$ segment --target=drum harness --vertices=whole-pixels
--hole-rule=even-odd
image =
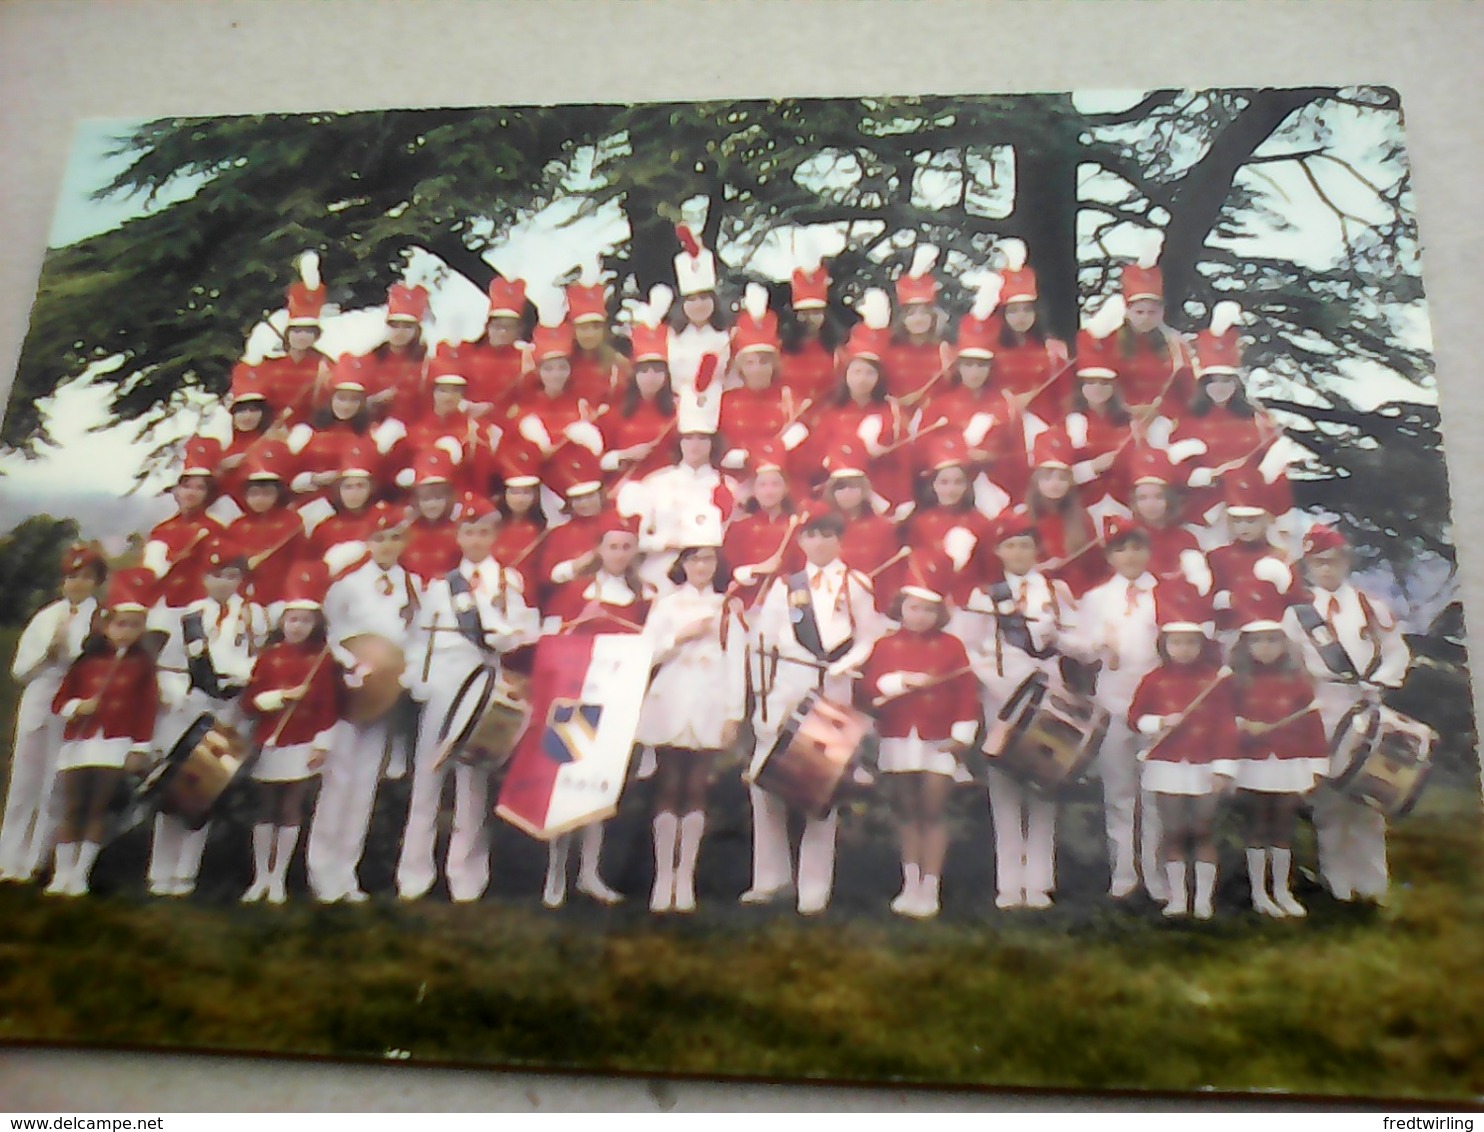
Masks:
[[[481,652],[481,662],[466,675],[440,724],[437,737],[440,744],[446,744],[453,720],[477,681],[482,680],[474,710],[469,717],[471,724],[482,718],[495,691],[500,665],[499,653],[486,642],[486,633],[470,583],[460,570],[455,569],[446,576],[459,633],[471,642]],[[500,577],[499,608],[503,609],[505,602],[504,568],[496,564]]]
[[[1311,601],[1294,606],[1295,616],[1326,667],[1345,684],[1368,683],[1381,665],[1383,657],[1379,628],[1368,601],[1357,591],[1360,608],[1365,619],[1365,633],[1373,641],[1373,656],[1363,673],[1358,669],[1326,619],[1319,613],[1316,602]],[[1332,595],[1332,600],[1338,601],[1337,595]]]

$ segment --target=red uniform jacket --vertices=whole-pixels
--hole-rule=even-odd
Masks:
[[[859,435],[860,426],[867,418],[874,417],[882,422],[877,444],[888,448],[905,437],[909,420],[895,402],[857,404],[852,400],[841,406],[830,404],[818,420],[808,446],[816,481],[822,483],[829,473],[821,461],[835,448],[845,446],[857,454],[874,490],[892,503],[899,504],[912,499],[910,448],[905,447],[882,457],[869,456]]]
[[[674,415],[664,415],[656,406],[653,400],[640,398],[631,417],[621,415],[622,403],[619,397],[612,409],[598,422],[604,441],[605,453],[613,453],[664,437],[630,474],[628,464],[621,465],[610,471],[608,478],[609,484],[627,473],[630,479],[638,480],[673,463],[677,438]]]
[[[298,499],[304,502],[325,497],[325,489],[305,487],[302,476],[328,472],[338,472],[342,467],[347,450],[356,445],[365,446],[372,465],[373,480],[378,486],[388,481],[383,460],[366,434],[358,433],[349,422],[336,421],[324,429],[311,429],[307,440],[295,454],[293,488]],[[296,442],[296,437],[290,435],[291,448]]]
[[[333,359],[317,349],[311,349],[298,361],[288,354],[265,358],[256,367],[263,376],[267,398],[275,415],[287,410],[289,423],[305,419],[316,409],[328,403],[330,391],[328,385],[318,394],[315,389],[322,365],[333,365]]]
[[[860,693],[867,703],[882,692],[880,678],[890,672],[917,672],[940,678],[956,672],[952,678],[931,687],[906,692],[876,709],[877,729],[882,738],[906,738],[915,727],[920,738],[930,741],[948,740],[955,722],[979,720],[977,684],[969,668],[965,645],[956,637],[939,629],[925,634],[899,630],[878,640],[865,664]]]
[[[727,527],[721,555],[731,570],[765,561],[777,553],[790,527],[791,515],[782,512],[775,518],[760,512],[744,513]],[[788,536],[781,564],[774,577],[785,577],[805,568],[805,560],[797,540],[797,526]],[[762,577],[735,591],[745,607],[751,607],[762,595]]]
[[[221,523],[201,512],[195,512],[189,515],[178,513],[156,525],[150,532],[149,540],[162,542],[167,550],[168,571],[160,579],[159,595],[167,606],[174,608],[184,607],[205,596],[203,580],[207,564],[204,544],[210,535],[225,530]]]
[[[408,526],[407,544],[399,563],[426,588],[430,581],[444,576],[458,565],[462,555],[457,542],[457,526],[449,519],[430,522],[420,516]]]
[[[1221,683],[1161,741],[1148,753],[1149,760],[1182,761],[1201,764],[1237,758],[1237,737],[1231,679]],[[1184,712],[1193,701],[1216,677],[1218,669],[1213,665],[1199,662],[1191,665],[1162,664],[1145,676],[1134,693],[1128,717],[1129,726],[1137,730],[1140,717],[1148,715],[1164,716]]]
[[[984,515],[971,507],[963,510],[952,510],[935,506],[915,511],[903,522],[902,542],[916,551],[946,550],[946,535],[956,527],[966,530],[974,539],[967,561],[959,568],[950,561],[944,564],[952,570],[941,578],[940,571],[929,568],[926,581],[958,604],[966,602],[973,589],[987,584],[991,574],[998,572],[999,561],[994,554],[992,525]]]
[[[901,549],[902,543],[898,527],[884,516],[870,513],[847,521],[844,534],[840,543],[840,557],[849,569],[858,571],[870,578],[878,610],[884,609],[889,602],[889,597],[896,594],[903,571],[903,562],[881,569],[882,565]]]
[[[374,516],[369,506],[358,512],[340,510],[320,523],[309,537],[307,556],[323,558],[332,547],[349,542],[365,542],[373,528]],[[336,580],[363,564],[363,560],[345,565],[333,575],[332,580]]]
[[[1273,442],[1281,435],[1280,426],[1269,418],[1261,431],[1256,418],[1240,416],[1222,406],[1210,405],[1204,415],[1197,416],[1187,413],[1179,419],[1171,433],[1171,447],[1183,440],[1198,440],[1206,445],[1207,452],[1176,464],[1181,479],[1188,479],[1194,468],[1203,467],[1214,470],[1229,462],[1241,460],[1243,466],[1255,471]],[[1201,488],[1189,487],[1186,498],[1185,517],[1188,522],[1204,523],[1206,512],[1223,500],[1223,490],[1219,475],[1213,485]],[[1265,501],[1270,512],[1276,515],[1285,513],[1293,507],[1292,491],[1285,475],[1270,486],[1270,498]]]
[[[891,396],[899,398],[916,392],[926,386],[943,367],[941,343],[936,341],[916,343],[901,341],[892,343],[884,360],[887,368],[889,384],[888,392]],[[945,375],[934,385],[935,389],[948,379]]]
[[[295,561],[311,553],[302,520],[297,512],[280,504],[261,514],[245,513],[229,526],[229,534],[249,562],[250,568],[246,585],[246,596],[264,606],[283,599],[284,585]],[[251,559],[267,552],[267,557],[254,566]]]
[[[597,357],[574,351],[571,361],[571,375],[568,381],[568,388],[577,398],[586,400],[593,409],[601,404],[610,403],[625,388],[627,359],[615,354],[612,360],[605,364],[600,362]]]
[[[1282,552],[1265,540],[1250,542],[1232,542],[1209,551],[1207,557],[1212,577],[1212,594],[1233,590],[1235,585],[1252,575],[1254,565],[1263,557],[1282,558]],[[1219,629],[1236,628],[1234,613],[1230,609],[1217,610],[1216,624]]]
[[[1022,500],[1031,474],[1025,446],[1023,421],[1011,415],[1011,408],[1002,395],[985,387],[975,391],[946,379],[935,388],[936,393],[925,400],[918,429],[919,440],[914,445],[915,461],[922,466],[931,447],[950,428],[955,428],[962,434],[979,433],[983,421],[976,421],[976,417],[989,417],[988,427],[969,451],[984,453],[989,459],[974,462],[974,471],[983,473],[1016,501]],[[941,421],[950,422],[944,428],[933,427]]]
[[[494,559],[519,573],[522,579],[525,594],[534,596],[538,581],[540,552],[546,528],[526,518],[504,519],[500,525],[492,554]]]
[[[1192,531],[1180,526],[1152,527],[1144,523],[1138,523],[1139,527],[1148,535],[1151,551],[1149,570],[1158,578],[1170,577],[1180,573],[1180,555],[1187,549],[1200,550],[1199,543]]]
[[[822,345],[818,338],[801,344],[796,351],[785,351],[781,356],[781,370],[780,383],[790,389],[797,405],[807,399],[813,402],[811,408],[802,419],[807,422],[813,419],[838,383],[834,354]]]
[[[1106,493],[1121,503],[1128,504],[1131,487],[1131,469],[1138,442],[1130,439],[1131,427],[1129,423],[1119,423],[1098,412],[1088,410],[1069,413],[1063,423],[1073,445],[1074,476],[1084,499],[1095,502]],[[1117,453],[1111,467],[1088,480],[1078,473],[1075,467],[1113,452]]]
[[[320,659],[323,646],[306,643],[296,645],[280,642],[266,648],[257,658],[242,698],[243,705],[259,719],[257,733],[264,743],[273,736],[284,716],[288,718],[276,740],[276,746],[292,746],[313,741],[319,733],[335,724],[339,711],[339,680],[334,660],[326,658],[314,673],[308,694],[296,705],[289,703],[276,710],[261,711],[256,706],[256,699],[261,693],[291,689],[304,683]]]
[[[215,471],[216,486],[220,494],[229,497],[241,508],[245,509],[246,459],[226,470],[219,464]],[[221,455],[224,462],[228,457],[245,456],[263,434],[255,432],[245,433],[234,430],[231,439]]]
[[[778,439],[785,428],[786,416],[783,399],[783,390],[777,386],[759,390],[741,387],[726,391],[723,395],[720,410],[719,431],[728,449],[741,449],[751,452],[767,441]]]
[[[1192,390],[1192,378],[1188,348],[1176,336],[1168,345],[1161,331],[1135,338],[1126,325],[1118,333],[1119,347],[1115,353],[1115,362],[1119,373],[1118,384],[1125,404],[1131,406],[1151,404],[1159,399],[1159,412],[1173,419],[1185,412]]]
[[[1234,678],[1234,710],[1237,717],[1251,721],[1272,723],[1286,718],[1313,702],[1315,691],[1312,679],[1302,670],[1286,671],[1266,666],[1256,666],[1249,678]],[[1316,708],[1263,735],[1240,734],[1239,752],[1241,757],[1262,760],[1273,754],[1281,758],[1326,757],[1328,745],[1320,713]]]
[[[562,630],[575,635],[592,635],[622,633],[637,633],[641,631],[651,604],[650,596],[637,597],[631,604],[598,603],[595,615],[578,625]],[[593,603],[584,595],[594,580],[591,576],[583,576],[556,588],[542,608],[544,616],[558,616],[564,623],[573,621],[589,610]]]
[[[470,342],[443,344],[437,350],[436,357],[457,362],[459,371],[467,380],[466,397],[470,402],[492,404],[501,409],[517,395],[525,367],[525,354],[519,345],[492,347],[485,338]]]
[[[1080,548],[1080,553],[1064,565],[1044,570],[1049,576],[1064,581],[1074,597],[1079,598],[1088,590],[1111,577],[1112,572],[1102,548],[1096,544]],[[1040,562],[1045,563],[1068,557],[1068,545],[1065,526],[1061,513],[1050,513],[1037,520],[1037,529],[1040,539]],[[1096,525],[1084,509],[1082,513],[1083,528],[1088,540],[1096,536]]]
[[[1072,389],[1072,368],[1057,356],[1067,354],[1066,345],[1052,338],[1043,343],[1031,338],[1023,338],[1014,346],[997,345],[992,364],[992,382],[995,389],[1018,394],[1031,393],[1052,379],[1053,373],[1058,376],[1027,408],[1044,419],[1055,419],[1067,410]]]
[[[144,650],[136,646],[119,659],[113,650],[79,657],[66,672],[52,703],[53,714],[60,715],[69,701],[99,697],[98,709],[91,715],[74,717],[65,724],[62,738],[67,741],[88,738],[116,739],[127,738],[139,745],[148,744],[153,736],[158,705],[158,694],[155,663]]]

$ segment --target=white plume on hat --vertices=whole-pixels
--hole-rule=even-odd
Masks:
[[[965,527],[955,526],[946,532],[943,542],[944,551],[956,570],[961,571],[967,564],[978,541],[974,534]]]
[[[979,285],[969,314],[975,319],[982,322],[990,316],[997,306],[1003,290],[1004,280],[998,272],[988,272]]]
[[[1145,230],[1138,235],[1138,245],[1140,249],[1136,262],[1139,267],[1145,269],[1150,269],[1158,265],[1162,253],[1165,236],[1163,229],[1154,228]]]
[[[866,327],[873,330],[881,330],[889,327],[891,316],[890,299],[885,291],[878,288],[870,288],[865,291],[856,305],[857,311]]]
[[[1240,304],[1232,300],[1224,300],[1213,305],[1210,326],[1210,330],[1213,335],[1221,336],[1238,323],[1242,317],[1243,312]]]
[[[1166,451],[1166,455],[1172,464],[1180,464],[1197,456],[1206,454],[1209,449],[1205,442],[1197,438],[1187,438],[1169,445]]]
[[[916,279],[924,276],[931,272],[938,260],[940,252],[936,246],[929,244],[919,244],[914,250],[908,273],[908,277]]]
[[[565,319],[564,298],[559,296],[549,295],[539,301],[534,298],[530,299],[537,310],[539,324],[544,327],[553,328],[560,326]]]
[[[1104,339],[1115,333],[1124,322],[1127,306],[1122,294],[1116,293],[1106,299],[1096,312],[1084,321],[1083,328],[1086,333],[1097,339]]]
[[[1205,555],[1197,549],[1187,548],[1179,554],[1179,566],[1182,576],[1203,596],[1209,593],[1213,584],[1213,579]]]
[[[1264,556],[1256,561],[1251,570],[1257,579],[1271,583],[1281,593],[1287,593],[1292,584],[1293,576],[1290,567],[1275,556]]]
[[[869,416],[862,420],[857,429],[857,436],[868,445],[874,445],[879,441],[883,428],[883,420],[878,416]]]
[[[1004,268],[1011,271],[1018,271],[1024,268],[1028,257],[1028,249],[1024,241],[1018,238],[1008,238],[1001,241],[998,246],[1004,261]]]
[[[454,465],[461,464],[463,457],[463,447],[451,437],[445,436],[435,441],[434,446],[447,454]]]
[[[761,322],[768,312],[769,306],[769,297],[767,289],[758,282],[748,282],[744,290],[743,309],[754,322]]]
[[[1288,467],[1303,460],[1307,454],[1304,449],[1284,434],[1275,440],[1264,455],[1258,466],[1258,471],[1264,482],[1271,484],[1286,474]]]
[[[583,287],[592,287],[602,282],[603,273],[601,255],[596,253],[580,264],[577,282]]]
[[[297,270],[305,286],[311,290],[316,290],[321,286],[320,259],[318,252],[312,249],[303,252],[297,262]]]
[[[635,301],[630,308],[631,323],[653,328],[659,326],[669,312],[674,300],[674,290],[662,283],[651,286],[647,302],[642,300]]]
[[[820,242],[809,228],[796,228],[790,232],[791,257],[795,265],[805,272],[812,273],[821,266],[824,253]]]
[[[549,434],[540,418],[531,413],[521,419],[518,426],[518,433],[529,442],[544,450],[552,448]]]

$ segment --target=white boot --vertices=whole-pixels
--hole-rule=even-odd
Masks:
[[[655,878],[650,904],[650,911],[658,913],[670,911],[675,903],[675,867],[677,840],[677,818],[673,812],[665,811],[655,815],[653,823],[655,858]]]
[[[1274,900],[1283,913],[1292,917],[1303,917],[1307,915],[1306,909],[1293,895],[1290,888],[1291,858],[1291,849],[1274,847],[1268,850],[1272,860],[1273,890]]]
[[[210,829],[209,823],[198,830],[186,832],[182,839],[180,851],[169,896],[188,896],[194,892],[201,863]]]
[[[1187,866],[1184,860],[1166,862],[1165,867],[1166,882],[1168,887],[1168,898],[1163,910],[1163,915],[1167,917],[1182,917],[1188,914],[1187,893]]]
[[[1282,917],[1285,913],[1268,895],[1266,888],[1267,860],[1265,849],[1249,847],[1245,850],[1253,908],[1260,914],[1272,917]]]
[[[287,901],[286,878],[288,869],[300,832],[299,827],[281,827],[277,829],[275,853],[267,893],[267,901],[272,904],[283,904]]]
[[[695,889],[695,873],[699,847],[704,832],[705,820],[704,811],[696,810],[684,815],[679,821],[679,858],[676,875],[674,907],[677,912],[693,912],[696,906]]]
[[[54,852],[54,859],[52,879],[44,891],[46,895],[70,895],[71,878],[77,862],[80,843],[57,843]]]
[[[81,844],[78,850],[76,863],[71,873],[67,895],[75,896],[84,895],[89,892],[89,881],[92,868],[101,849],[101,845],[97,842],[88,841]]]
[[[921,877],[917,890],[917,897],[906,913],[916,918],[925,919],[936,917],[940,910],[940,877],[929,874]]]
[[[567,880],[567,868],[571,836],[564,833],[548,843],[548,864],[543,893],[543,905],[548,908],[559,908],[565,903]]]
[[[1213,902],[1217,873],[1216,863],[1197,861],[1195,865],[1195,895],[1192,914],[1198,919],[1205,920],[1212,918],[1214,911]]]
[[[909,910],[915,905],[918,899],[918,892],[921,881],[919,865],[904,862],[902,866],[903,882],[901,890],[890,904],[891,911],[898,914],[909,914]]]
[[[251,903],[263,899],[267,893],[271,870],[270,861],[273,844],[274,826],[269,823],[259,823],[254,825],[252,833],[254,856],[254,880],[240,898],[243,903]]]
[[[604,822],[594,822],[581,830],[581,859],[577,887],[580,892],[599,903],[609,905],[622,902],[623,896],[604,883],[599,870],[604,834]]]

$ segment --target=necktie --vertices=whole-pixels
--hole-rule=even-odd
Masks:
[[[826,588],[826,578],[823,570],[816,572],[810,583],[813,590],[822,590]]]
[[[477,592],[482,591],[482,572],[478,566],[473,571],[471,580],[472,588]]]
[[[1331,594],[1327,598],[1327,607],[1325,613],[1325,621],[1330,633],[1338,640],[1338,634],[1335,617],[1337,612],[1338,600],[1336,596]]]
[[[1131,616],[1137,612],[1138,605],[1139,591],[1137,584],[1131,581],[1128,584],[1126,594],[1126,605],[1125,616]]]
[[[394,592],[394,587],[388,575],[382,574],[378,580],[378,590],[384,596],[391,596]]]
[[[227,603],[220,603],[216,623],[217,630],[220,630],[224,624],[229,612]]]

